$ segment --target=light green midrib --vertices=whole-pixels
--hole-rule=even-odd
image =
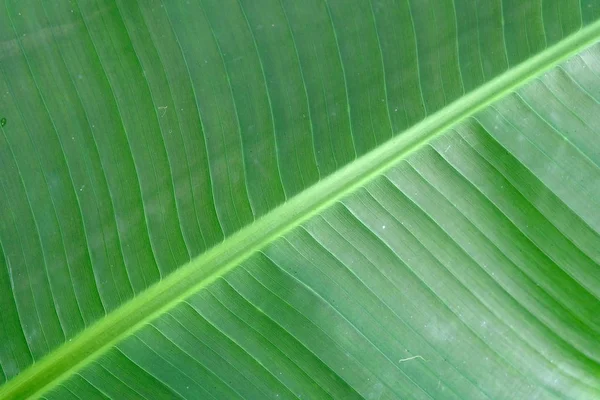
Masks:
[[[456,124],[521,86],[525,83],[592,44],[600,38],[600,21],[597,21],[487,83],[456,101],[314,185],[228,238],[218,245],[184,265],[169,276],[146,290],[97,322],[73,339],[59,347],[0,388],[0,399],[20,399],[39,396],[56,386],[148,322],[165,313],[183,300],[211,283],[259,250],[329,206],[342,197],[376,177],[450,127]]]

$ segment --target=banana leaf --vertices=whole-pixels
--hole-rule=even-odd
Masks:
[[[6,0],[0,19],[0,393],[2,399],[596,399],[600,394],[600,0]]]

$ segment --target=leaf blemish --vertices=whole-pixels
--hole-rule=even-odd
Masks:
[[[407,358],[401,359],[400,358],[399,363],[400,363],[413,360],[419,358],[424,361],[427,361],[422,356],[418,355],[410,357]]]

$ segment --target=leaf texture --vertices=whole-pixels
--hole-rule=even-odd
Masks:
[[[596,129],[600,106],[600,47],[595,45],[484,108],[489,103],[598,37],[594,28],[600,8],[595,1],[316,1],[44,1],[7,1],[0,23],[0,112],[6,121],[1,134],[0,320],[0,392],[13,399],[39,395],[49,399],[138,398],[594,398],[600,396],[600,213],[600,148]],[[138,319],[127,320],[125,310],[142,310]],[[180,286],[171,283],[188,276],[195,279]]]

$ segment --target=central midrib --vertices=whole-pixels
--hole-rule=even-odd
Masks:
[[[547,70],[598,40],[600,36],[600,20],[581,30],[487,83],[424,120],[319,182],[239,231],[208,251],[197,257],[100,320],[76,337],[58,348],[0,388],[0,399],[20,399],[41,395],[102,354],[115,344],[140,328],[146,323],[171,309],[181,301],[219,278],[251,255],[329,206],[340,198],[374,178],[451,126],[472,115]]]

